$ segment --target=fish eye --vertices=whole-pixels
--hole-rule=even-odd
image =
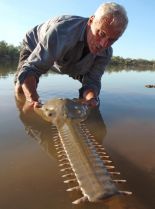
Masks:
[[[48,115],[50,118],[52,115],[51,111]]]

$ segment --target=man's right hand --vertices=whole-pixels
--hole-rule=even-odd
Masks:
[[[32,107],[40,107],[39,97],[36,88],[37,90],[37,85],[36,80],[34,76],[28,76],[24,81],[24,83],[20,86],[17,84],[16,83],[15,90],[16,97],[18,97],[18,95],[23,93],[25,97],[26,101],[26,109],[28,109]]]

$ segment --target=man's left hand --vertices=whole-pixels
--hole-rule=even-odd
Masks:
[[[88,105],[88,106],[95,107],[99,105],[99,101],[97,97],[96,96],[95,92],[91,89],[86,90],[83,94],[83,96],[84,102],[82,102]]]
[[[86,100],[83,102],[87,105],[91,107],[97,107],[99,104],[99,100],[95,98],[91,98],[90,100]]]

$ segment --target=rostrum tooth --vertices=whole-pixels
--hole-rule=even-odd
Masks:
[[[64,154],[59,154],[58,156],[59,158],[66,157],[66,156],[65,152]]]
[[[69,162],[67,163],[62,163],[58,165],[61,167],[66,166],[67,164],[67,166],[71,164]]]
[[[97,146],[99,145],[99,143],[95,141],[94,142],[93,144]]]
[[[112,171],[108,172],[113,175],[120,175],[120,172],[110,172]]]
[[[114,166],[110,166],[106,165],[106,168],[109,169],[114,169],[116,167]]]
[[[70,174],[66,174],[62,175],[63,178],[70,177],[74,176],[74,173],[68,173]]]
[[[77,204],[87,201],[89,199],[85,196],[82,197],[72,202],[73,204]]]
[[[73,179],[65,180],[64,183],[68,183],[77,182],[76,178]]]
[[[65,151],[63,150],[59,151],[56,153],[61,154],[65,154]]]
[[[57,141],[59,139],[60,140],[58,135],[54,135],[53,138],[53,140]]]
[[[70,167],[67,168],[61,169],[60,171],[64,172],[65,171],[69,171],[73,169]]]
[[[101,150],[105,150],[104,146],[103,148],[102,145],[95,145],[96,149]]]
[[[102,145],[98,144],[95,146],[97,147],[105,149],[104,148]]]
[[[61,147],[62,149],[62,144],[60,143],[55,143],[54,146],[57,147]]]
[[[59,151],[64,151],[63,147],[56,147],[55,149]]]
[[[119,194],[128,195],[132,195],[132,192],[128,191],[119,191]]]
[[[58,137],[56,138],[53,137],[53,141],[56,142],[60,140]]]
[[[106,163],[112,163],[112,161],[110,160],[103,160],[105,164]]]
[[[75,187],[70,188],[65,191],[71,192],[70,191],[72,192],[73,191],[79,191],[80,189],[80,187],[79,186],[75,186]]]
[[[51,128],[53,132],[53,133],[57,133],[58,135],[58,131],[56,127],[55,128]]]
[[[63,158],[57,161],[62,162],[68,162],[68,158],[66,157]]]
[[[112,180],[116,183],[125,183],[127,181],[125,180]]]
[[[99,157],[104,160],[106,158],[107,159],[111,158],[107,155],[103,155]]]
[[[99,152],[101,151],[97,152],[99,155],[106,155],[106,152],[101,152],[103,151]]]

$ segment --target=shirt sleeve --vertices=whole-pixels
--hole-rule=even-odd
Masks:
[[[82,87],[79,91],[79,94],[81,98],[85,90],[90,89],[92,89],[95,93],[97,98],[100,92],[101,86],[101,79],[106,67],[109,63],[111,59],[112,55],[112,49],[110,46],[105,52],[104,54],[100,56],[98,55],[95,59],[94,63],[91,68],[89,72],[85,74],[82,80]]]
[[[33,75],[35,76],[37,81],[39,81],[39,77],[43,74],[47,72],[53,64],[56,59],[57,61],[57,59],[64,50],[65,48],[64,43],[61,38],[61,37],[58,36],[58,27],[55,25],[52,26],[54,27],[50,27],[50,28],[43,37],[38,43],[35,48],[32,52],[30,56],[28,58],[24,63],[20,72],[18,76],[18,81],[21,85],[24,82],[25,78],[29,75]]]

